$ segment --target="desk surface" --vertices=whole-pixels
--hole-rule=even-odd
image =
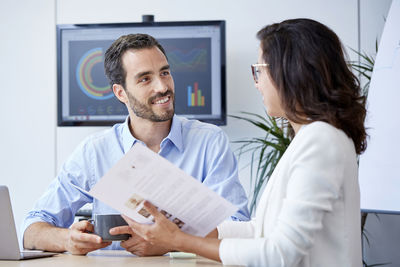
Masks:
[[[62,254],[47,258],[34,259],[17,261],[8,261],[0,260],[0,267],[17,267],[15,266],[24,267],[63,267],[80,266],[84,267],[89,266],[114,267],[135,266],[168,266],[195,267],[193,266],[209,267],[222,266],[221,263],[197,256],[196,258],[186,259],[173,259],[168,256],[146,257],[137,257],[125,251],[108,251],[97,251],[90,253],[86,256],[78,256],[67,254]]]

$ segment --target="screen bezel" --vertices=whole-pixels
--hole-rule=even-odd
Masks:
[[[134,27],[154,27],[177,26],[218,26],[220,29],[220,38],[221,42],[220,53],[221,58],[220,59],[221,64],[220,68],[221,78],[221,113],[218,119],[208,118],[203,119],[198,117],[198,120],[217,125],[226,125],[226,56],[225,25],[225,21],[221,20],[214,20],[210,21],[184,21],[162,22],[125,23],[115,23],[93,24],[60,24],[56,25],[57,47],[57,126],[111,126],[117,123],[122,123],[118,120],[84,120],[80,121],[64,120],[62,114],[62,61],[61,63],[62,55],[62,31],[67,30],[73,30],[111,28]]]

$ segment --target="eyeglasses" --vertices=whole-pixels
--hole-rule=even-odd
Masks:
[[[258,83],[259,76],[260,72],[259,67],[267,67],[270,65],[267,63],[259,63],[255,64],[252,64],[251,67],[252,73],[255,83]]]

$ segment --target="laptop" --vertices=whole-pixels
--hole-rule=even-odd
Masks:
[[[25,251],[21,252],[19,246],[15,224],[9,194],[8,187],[0,185],[0,238],[0,260],[19,260],[37,258],[53,256],[59,253],[37,251]]]

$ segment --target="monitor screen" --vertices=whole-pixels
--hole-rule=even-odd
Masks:
[[[175,113],[191,119],[195,119],[220,125],[226,125],[225,48],[225,21],[192,21],[190,22],[168,22],[70,25],[57,25],[57,58],[58,80],[58,126],[105,126],[124,121],[128,113],[126,106],[117,100],[104,73],[104,55],[109,46],[120,36],[133,33],[146,33],[156,38],[165,50],[171,70],[175,85]]]

